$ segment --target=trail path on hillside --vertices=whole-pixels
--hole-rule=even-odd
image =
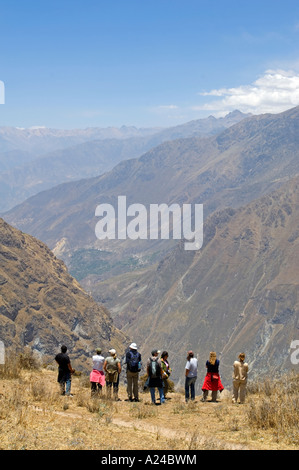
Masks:
[[[126,386],[120,385],[119,395],[120,401],[108,400],[103,392],[103,397],[91,398],[90,385],[83,383],[79,377],[74,377],[72,384],[72,397],[60,396],[55,372],[43,370],[38,373],[23,374],[21,381],[15,380],[13,388],[11,380],[0,380],[0,430],[1,436],[0,449],[7,450],[40,450],[158,450],[162,451],[181,450],[280,450],[291,448],[288,444],[269,431],[254,429],[249,425],[250,400],[259,400],[258,396],[254,396],[244,405],[233,405],[229,391],[225,390],[221,395],[218,402],[201,402],[201,396],[196,396],[195,402],[185,403],[184,393],[169,393],[165,404],[151,405],[150,393],[140,393],[140,403],[127,401]]]
[[[200,430],[194,431],[191,425],[191,431],[182,431],[158,424],[144,422],[129,418],[125,419],[114,417],[109,420],[109,427],[115,426],[131,430],[138,430],[144,433],[149,433],[158,438],[169,439],[176,441],[185,441],[188,449],[188,445],[192,450],[192,444],[196,442],[196,447],[205,449],[210,448],[228,450],[251,450],[252,448],[243,444],[235,444],[231,442],[227,442],[218,438],[214,438],[200,435]],[[61,418],[77,420],[86,420],[91,422],[94,419],[85,415],[70,411],[53,411],[33,406],[34,411],[44,413],[53,413]]]

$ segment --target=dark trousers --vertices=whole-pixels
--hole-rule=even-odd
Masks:
[[[190,391],[191,393],[191,400],[194,400],[195,398],[195,383],[197,379],[197,377],[186,377],[185,384],[185,400],[188,401],[190,397]]]
[[[92,395],[93,395],[97,393],[102,393],[102,385],[96,382],[91,382],[91,391]]]
[[[117,382],[109,382],[106,378],[106,383],[107,397],[110,398],[111,396],[111,392],[113,386],[113,394],[115,399],[119,398],[118,397],[119,381],[119,373],[118,375]]]

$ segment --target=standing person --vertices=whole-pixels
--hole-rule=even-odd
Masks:
[[[141,354],[138,352],[136,343],[130,343],[129,350],[126,355],[127,373],[127,388],[128,400],[132,402],[132,401],[139,402],[138,383],[138,379],[141,368]]]
[[[164,398],[167,399],[167,394],[169,390],[170,386],[169,385],[169,377],[171,373],[171,369],[169,365],[168,358],[168,353],[167,351],[163,351],[161,355],[162,378],[163,384],[163,390]]]
[[[209,359],[206,363],[207,372],[205,378],[202,388],[203,394],[202,400],[204,403],[207,399],[209,391],[212,391],[212,401],[216,403],[217,395],[218,391],[222,392],[224,388],[221,381],[219,373],[219,368],[220,362],[217,358],[216,352],[211,352],[209,358]]]
[[[148,360],[147,365],[147,373],[149,380],[148,385],[150,389],[151,399],[152,404],[156,404],[155,393],[155,388],[159,388],[158,389],[160,400],[160,404],[164,404],[165,400],[163,391],[162,372],[161,360],[157,357],[159,353],[158,350],[154,350],[151,352],[151,356]]]
[[[70,359],[67,353],[67,346],[63,345],[60,353],[56,355],[55,360],[58,365],[58,378],[57,380],[60,385],[61,393],[62,395],[71,396],[71,375],[76,371],[72,368]]]
[[[195,385],[197,378],[198,360],[194,356],[194,355],[193,351],[189,351],[187,354],[187,362],[185,368],[185,399],[186,403],[188,402],[190,397],[190,392],[191,394],[191,400],[195,400]]]
[[[90,374],[91,390],[91,394],[93,397],[97,393],[101,394],[102,392],[102,388],[105,384],[105,377],[103,369],[105,359],[101,354],[101,348],[97,348],[96,350],[96,354],[92,357],[93,368]]]
[[[247,383],[248,372],[249,368],[247,363],[245,363],[245,353],[241,353],[239,356],[239,361],[235,361],[233,367],[233,400],[232,398],[233,403],[237,403],[239,396],[240,400],[240,405],[245,403]]]
[[[105,359],[103,368],[106,374],[105,376],[107,389],[107,397],[111,399],[111,390],[113,386],[113,396],[116,401],[121,401],[118,397],[119,380],[119,376],[121,372],[121,361],[117,356],[116,349],[110,349],[109,352],[110,356]]]

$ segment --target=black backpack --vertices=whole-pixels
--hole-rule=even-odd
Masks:
[[[149,371],[149,376],[152,378],[157,378],[161,376],[161,371],[160,366],[158,362],[158,358],[154,360],[155,359],[150,358]]]
[[[129,371],[134,372],[139,372],[140,370],[140,354],[136,351],[137,352],[130,351],[129,353],[130,355],[129,362],[127,363]]]

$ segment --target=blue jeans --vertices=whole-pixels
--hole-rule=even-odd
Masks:
[[[195,398],[195,383],[197,379],[197,377],[186,377],[185,384],[185,397],[186,401],[188,401],[190,396],[190,390],[191,392],[191,400],[194,400]]]
[[[66,389],[65,393],[66,395],[70,395],[71,389],[71,379],[68,379],[66,382]]]
[[[71,378],[66,378],[66,379],[60,382],[61,394],[64,395],[70,395],[71,387]]]
[[[165,400],[163,391],[163,387],[157,387],[158,389],[160,400],[160,404],[165,403]],[[150,387],[150,389],[151,399],[152,403],[156,403],[155,396],[155,387]]]

